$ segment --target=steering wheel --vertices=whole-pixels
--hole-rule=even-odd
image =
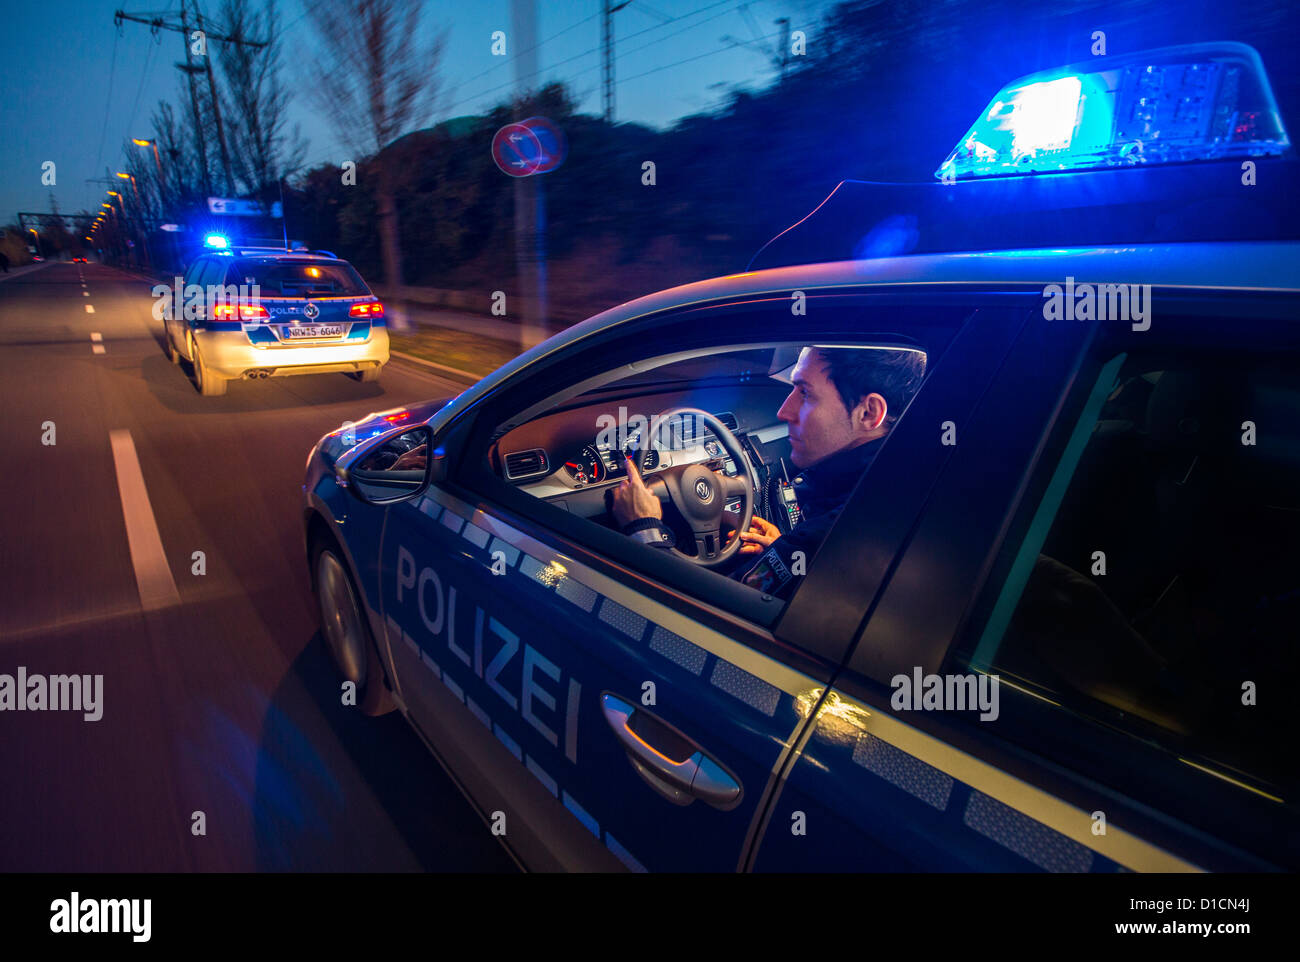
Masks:
[[[688,554],[675,546],[671,549],[681,558],[704,567],[715,568],[730,560],[743,544],[739,533],[749,528],[753,512],[757,482],[752,465],[735,435],[712,414],[695,408],[678,407],[660,415],[660,423],[672,425],[690,417],[706,425],[742,473],[735,478],[697,463],[670,467],[644,483],[663,504],[671,504],[689,525],[695,540],[696,554]],[[732,542],[724,547],[721,538],[722,521],[728,499],[741,498],[741,519]],[[705,443],[701,431],[696,436],[698,445]]]

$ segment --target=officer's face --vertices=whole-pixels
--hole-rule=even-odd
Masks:
[[[804,348],[792,374],[794,388],[777,413],[778,418],[789,424],[789,438],[792,448],[791,459],[796,467],[806,468],[844,448],[862,442],[861,438],[838,392],[828,377],[824,360],[816,349]]]

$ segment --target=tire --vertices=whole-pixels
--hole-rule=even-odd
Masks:
[[[368,621],[361,608],[353,579],[337,545],[318,537],[313,543],[311,562],[318,612],[321,621],[320,634],[328,654],[341,678],[356,685],[357,706],[366,716],[377,716],[391,712],[396,706],[385,682],[384,671]]]
[[[366,368],[358,372],[353,372],[349,373],[349,377],[361,383],[374,383],[379,381],[382,371],[382,366],[375,366]]]
[[[166,351],[171,364],[180,366],[181,356],[169,331],[165,330]]]
[[[191,341],[192,348],[195,383],[201,396],[222,396],[227,393],[228,381],[213,373],[208,369],[203,360],[200,351],[196,342]]]

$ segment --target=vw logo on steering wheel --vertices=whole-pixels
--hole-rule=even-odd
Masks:
[[[698,479],[695,485],[695,492],[702,502],[707,502],[711,499],[712,493],[711,488],[707,481],[703,479]]]

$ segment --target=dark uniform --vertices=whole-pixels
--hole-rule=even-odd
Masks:
[[[800,576],[825,537],[856,484],[874,460],[883,437],[838,452],[804,470],[793,484],[802,515],[801,521],[788,533],[776,539],[750,568],[732,576],[745,584],[762,592],[786,599],[792,594]],[[624,532],[653,547],[670,548],[673,544],[671,532],[657,519],[644,518],[635,520],[623,528]],[[803,552],[803,559],[794,559],[795,552]]]

